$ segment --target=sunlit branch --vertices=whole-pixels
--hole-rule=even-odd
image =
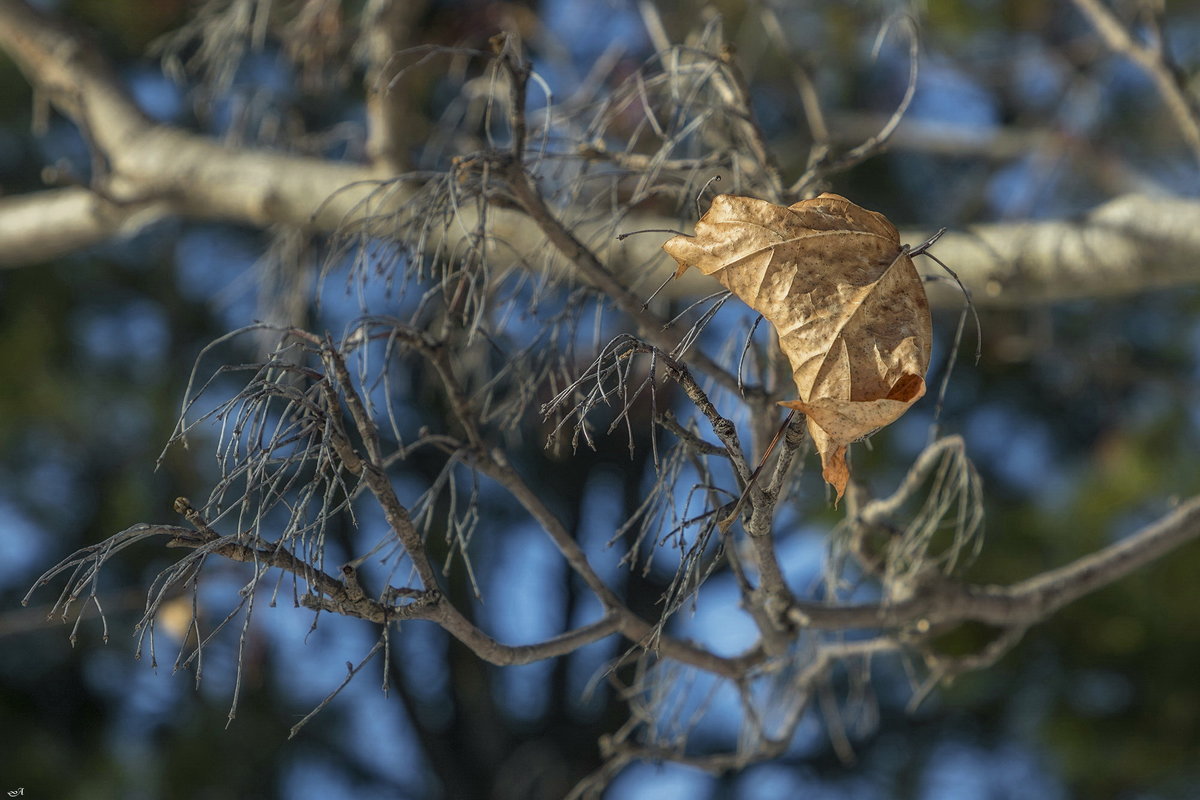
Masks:
[[[51,189],[0,199],[0,267],[37,263],[120,236],[128,236],[167,216],[265,226],[279,223],[325,232],[355,229],[385,237],[392,231],[390,213],[416,198],[427,175],[382,185],[395,172],[357,164],[324,160],[249,147],[232,147],[151,121],[137,108],[94,46],[19,0],[0,0],[0,44],[35,86],[87,133],[109,170],[90,188]],[[986,224],[947,234],[939,244],[939,255],[959,273],[978,306],[1017,305],[1078,297],[1110,296],[1196,281],[1200,250],[1200,203],[1178,198],[1129,195],[1099,207],[1084,219]],[[568,236],[546,233],[562,224],[521,210],[497,207],[487,214],[487,235],[510,246],[493,254],[501,262],[539,252],[548,237],[586,281],[606,292],[623,310],[640,309],[642,299],[624,289],[627,269],[655,262],[665,276],[667,262],[653,237],[632,237],[619,248],[620,260],[605,267],[584,251],[602,246],[610,236],[608,220],[580,222]],[[453,249],[464,233],[478,228],[474,209],[462,208],[457,223],[440,232],[430,244]],[[679,219],[640,214],[624,218],[627,229],[677,228]],[[710,281],[687,277],[667,284],[666,292],[674,297],[705,294]],[[932,285],[929,298],[934,305],[957,307],[961,300],[951,291]],[[655,335],[643,337],[669,350],[671,344],[650,318],[641,316],[640,325]],[[923,241],[924,232],[904,231],[905,241]],[[712,365],[696,363],[712,375]]]
[[[1200,162],[1200,109],[1193,98],[1184,78],[1171,64],[1165,51],[1165,42],[1160,41],[1147,45],[1138,42],[1112,12],[1098,0],[1072,0],[1075,6],[1091,23],[1109,48],[1126,56],[1149,74],[1195,158]]]

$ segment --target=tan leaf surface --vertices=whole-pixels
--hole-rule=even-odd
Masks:
[[[924,287],[910,257],[902,250],[897,230],[883,215],[863,209],[837,194],[826,194],[785,207],[746,197],[719,195],[697,225],[695,237],[675,236],[662,246],[679,263],[677,277],[691,265],[714,277],[775,326],[781,348],[791,363],[799,400],[781,403],[805,413],[809,430],[820,453],[825,480],[842,496],[849,478],[845,457],[847,445],[896,420],[924,393],[932,337],[930,313]]]

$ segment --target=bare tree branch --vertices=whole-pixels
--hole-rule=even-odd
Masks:
[[[1160,519],[1118,542],[1057,569],[1051,570],[1009,587],[966,585],[950,579],[928,580],[910,598],[891,603],[836,606],[813,603],[798,603],[788,610],[789,619],[801,626],[832,630],[863,628],[896,628],[920,622],[925,627],[972,620],[1002,627],[1028,627],[1043,620],[1068,603],[1110,584],[1200,536],[1200,497],[1194,497]]]
[[[974,585],[960,576],[982,545],[983,486],[960,437],[942,437],[920,454],[889,496],[874,499],[852,486],[845,521],[833,531],[817,601],[789,583],[777,549],[806,439],[798,419],[778,428],[782,354],[756,322],[712,345],[708,324],[731,296],[701,277],[670,282],[668,298],[702,298],[661,313],[646,295],[650,273],[669,274],[661,236],[615,237],[624,228],[677,228],[683,221],[641,208],[688,209],[724,168],[740,191],[784,196],[788,183],[753,110],[749,88],[715,19],[684,47],[671,46],[653,4],[642,3],[643,18],[664,49],[598,101],[556,102],[511,32],[495,36],[490,52],[455,50],[485,67],[462,88],[463,105],[444,120],[446,169],[400,176],[407,98],[391,91],[408,67],[398,50],[417,7],[368,0],[356,39],[367,68],[367,166],[225,144],[148,120],[91,42],[19,0],[0,0],[0,46],[93,147],[91,185],[0,199],[0,265],[25,265],[138,231],[168,216],[328,233],[325,277],[340,272],[359,290],[360,315],[341,337],[260,323],[243,330],[280,335],[278,346],[253,363],[223,365],[203,384],[194,373],[172,444],[204,422],[216,423],[217,479],[201,509],[180,497],[175,508],[192,526],[136,525],[67,557],[38,580],[67,577],[53,614],[101,604],[99,573],[122,550],[160,535],[183,554],[151,582],[140,627],[154,653],[154,616],[172,590],[195,589],[208,562],[248,564],[250,576],[225,618],[203,635],[193,612],[194,649],[176,665],[199,667],[201,649],[240,616],[243,647],[264,576],[290,581],[296,606],[376,623],[381,637],[316,713],[410,620],[437,624],[484,662],[507,666],[563,656],[607,637],[622,637],[624,649],[602,670],[630,709],[627,723],[601,743],[609,764],[579,790],[596,790],[632,759],[669,760],[714,770],[738,769],[784,753],[808,713],[823,713],[836,751],[853,755],[832,678],[841,667],[869,676],[872,657],[904,652],[924,658],[925,686],[992,664],[1050,613],[1200,536],[1200,496],[1118,543],[1010,586]],[[1074,220],[982,225],[943,236],[937,248],[980,304],[1002,305],[1131,292],[1200,281],[1200,202],[1127,195]],[[473,602],[497,589],[475,576],[476,533],[497,534],[496,508],[545,535],[571,588],[599,604],[599,619],[532,644],[504,645],[475,620]],[[609,430],[626,429],[630,461],[608,543],[625,547],[620,566],[667,571],[648,607],[600,568],[580,530],[533,481],[521,437],[571,434],[572,445],[598,446],[597,416]],[[796,192],[885,148],[916,91],[916,29],[907,27],[911,73],[899,110],[860,145],[837,157],[813,79],[801,68],[794,76],[809,118],[812,149]],[[711,580],[728,579],[757,630],[733,656],[685,637],[681,623]],[[736,751],[696,754],[688,740],[718,692],[733,689],[741,717]],[[952,658],[937,652],[935,635],[968,620],[995,626],[1000,633],[978,652]],[[1075,0],[1126,51],[1167,69],[1162,52],[1138,44],[1093,0]],[[326,534],[344,520],[349,561],[329,571]],[[342,24],[323,3],[311,6],[301,31]],[[386,285],[393,317],[367,308],[374,280]],[[877,603],[849,602],[850,583],[879,591]],[[933,303],[958,305],[958,287],[934,285]],[[545,91],[544,107],[526,97],[529,87]],[[767,26],[781,42],[778,21],[764,11]]]
[[[86,188],[72,187],[4,197],[0,197],[0,267],[22,266],[49,260],[115,239],[131,237],[153,222],[178,214],[178,205],[169,200],[132,201],[116,203]]]
[[[879,36],[884,36],[891,25],[898,25],[908,38],[909,74],[904,94],[897,108],[878,131],[843,155],[833,158],[824,138],[816,139],[808,167],[805,172],[789,189],[793,195],[803,194],[822,177],[847,169],[884,150],[904,117],[916,93],[920,50],[915,21],[907,16],[887,21]]]
[[[968,226],[965,231],[951,231],[938,241],[937,255],[959,274],[977,305],[1019,307],[1033,303],[1093,297],[1112,297],[1152,289],[1194,284],[1200,279],[1200,271],[1194,269],[1200,255],[1200,201],[1179,198],[1126,195],[1103,204],[1077,220],[1001,223]],[[946,305],[962,301],[955,288],[948,284],[930,286],[930,303]],[[905,241],[923,241],[925,233],[902,231]],[[936,266],[925,262],[919,267],[926,276],[937,277]]]
[[[1089,20],[1109,48],[1128,57],[1150,76],[1184,138],[1199,163],[1200,161],[1200,109],[1191,95],[1182,75],[1171,64],[1165,50],[1165,42],[1159,41],[1146,45],[1136,40],[1130,32],[1100,0],[1072,0],[1077,9]]]
[[[87,132],[106,159],[109,171],[90,192],[81,188],[51,190],[0,199],[0,267],[36,263],[119,236],[129,236],[167,215],[254,225],[288,224],[328,232],[357,227],[386,237],[390,211],[418,199],[419,174],[401,182],[380,183],[392,174],[371,167],[251,148],[226,147],[207,138],[150,122],[134,105],[93,47],[18,0],[0,0],[0,46],[13,57],[32,83]],[[1079,220],[987,224],[947,234],[939,244],[939,255],[956,269],[978,305],[1018,305],[1088,296],[1108,296],[1195,282],[1200,254],[1200,203],[1186,199],[1131,196],[1114,199]],[[486,235],[509,246],[493,255],[501,262],[543,251],[548,231],[529,224],[528,209],[491,208],[486,220]],[[668,267],[656,237],[642,236],[625,241],[606,270],[624,281],[631,269],[654,262],[665,278]],[[570,233],[576,244],[560,242],[570,257],[602,247],[608,251],[609,219],[579,223]],[[473,207],[463,207],[455,224],[439,234],[442,248],[456,248],[463,232],[479,228]],[[624,310],[640,307],[641,298],[627,297],[595,270],[585,269],[581,277],[608,291]],[[628,230],[678,227],[677,219],[640,215],[624,220]],[[704,294],[704,280],[686,277],[666,288],[674,296]],[[934,286],[930,294],[934,304],[955,306],[962,301],[954,290]],[[923,241],[926,232],[905,231],[906,241]],[[939,274],[935,264],[921,267],[930,276]],[[39,236],[40,231],[57,231],[59,236]]]

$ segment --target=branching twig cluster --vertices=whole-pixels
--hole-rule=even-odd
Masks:
[[[193,636],[175,666],[197,666],[210,639],[240,617],[243,642],[259,595],[274,603],[285,580],[298,607],[375,622],[379,642],[347,676],[348,681],[410,621],[439,625],[486,663],[508,666],[561,656],[609,636],[623,643],[605,673],[629,707],[628,723],[600,743],[608,763],[577,792],[597,793],[614,773],[634,759],[673,760],[717,770],[737,769],[784,752],[806,714],[818,707],[837,750],[849,758],[850,738],[842,717],[854,711],[832,693],[830,677],[841,669],[857,675],[878,656],[903,652],[922,656],[927,684],[994,662],[1040,619],[1082,594],[1106,584],[1200,533],[1200,499],[1194,499],[1115,546],[1012,587],[974,586],[960,576],[982,544],[982,489],[960,438],[935,440],[916,460],[891,495],[873,500],[853,486],[819,592],[788,583],[776,543],[787,537],[806,439],[798,419],[779,434],[777,401],[787,399],[774,358],[743,359],[754,337],[712,348],[704,336],[725,295],[677,314],[646,303],[650,290],[616,247],[596,247],[597,233],[616,234],[631,207],[661,197],[686,210],[716,169],[729,175],[732,190],[783,200],[883,148],[915,86],[915,65],[901,109],[878,135],[840,156],[831,156],[816,96],[805,97],[815,146],[804,173],[789,184],[758,121],[737,56],[714,21],[685,46],[667,48],[602,97],[553,99],[512,35],[495,38],[491,52],[412,50],[370,73],[374,81],[399,79],[408,61],[443,55],[483,62],[440,146],[458,146],[446,168],[396,178],[372,173],[349,197],[324,199],[344,223],[329,247],[323,281],[326,301],[340,288],[356,295],[361,313],[338,338],[289,327],[273,330],[279,346],[256,363],[219,367],[208,381],[190,387],[175,441],[217,430],[218,478],[204,503],[176,502],[188,525],[138,525],[70,556],[37,581],[68,577],[53,613],[67,618],[81,603],[101,604],[97,575],[118,552],[158,536],[187,553],[152,582],[140,628],[152,645],[156,610],[177,591],[194,591],[203,571],[221,560],[249,564],[250,574],[232,610],[210,630],[193,617]],[[609,544],[624,549],[624,565],[648,573],[667,550],[678,557],[654,618],[633,609],[538,483],[519,447],[531,436],[593,449],[620,429],[629,449],[650,447],[652,471],[641,498],[612,531]],[[451,600],[455,585],[482,594],[473,560],[479,537],[496,534],[491,512],[502,507],[537,525],[601,609],[595,621],[526,646],[500,643],[473,619],[468,602]],[[737,655],[724,655],[684,637],[676,623],[716,575],[730,575],[757,641]],[[719,698],[733,699],[742,723],[736,751],[699,754],[689,747],[693,731]],[[984,652],[953,660],[938,654],[933,637],[966,620],[984,622],[1002,631]],[[498,216],[539,230],[545,246],[513,254]],[[346,521],[364,537],[342,563],[332,567],[333,521]],[[425,476],[424,492],[407,499],[394,479],[404,470]],[[233,3],[224,14],[246,14],[263,4]],[[764,465],[758,459],[776,434],[782,443]],[[380,144],[374,155],[394,166],[395,154]],[[384,520],[381,528],[367,525],[366,508]],[[545,101],[531,112],[530,93]]]

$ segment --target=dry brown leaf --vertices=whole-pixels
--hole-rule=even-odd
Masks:
[[[790,361],[800,400],[780,403],[805,413],[809,431],[821,457],[824,477],[841,498],[849,478],[845,449],[849,444],[896,420],[924,393],[932,336],[930,311],[923,284],[894,227],[882,214],[868,211],[833,193],[784,207],[748,197],[720,195],[696,226],[696,236],[675,236],[662,246],[679,263],[677,278],[691,265],[714,277],[775,326],[781,348]]]

